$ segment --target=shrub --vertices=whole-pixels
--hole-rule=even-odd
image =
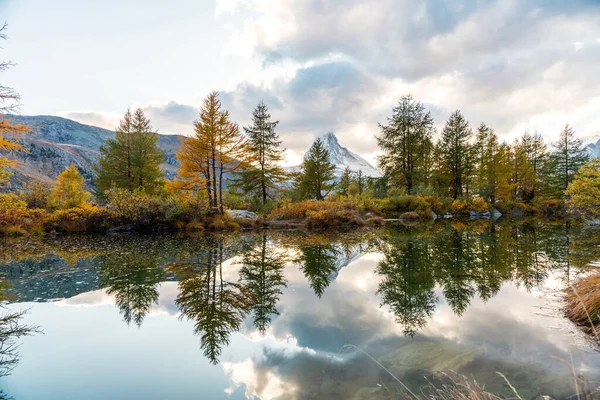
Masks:
[[[408,195],[402,195],[404,196],[393,197],[383,200],[381,204],[382,211],[387,217],[394,218],[399,218],[404,214],[408,212],[414,212],[421,216],[430,216],[430,207],[423,197]]]
[[[480,198],[477,198],[471,202],[471,210],[479,213],[483,213],[489,211],[489,205],[483,198],[479,197]]]
[[[49,204],[49,199],[51,194],[51,190],[50,186],[43,182],[39,181],[32,181],[24,184],[24,189],[19,196],[27,203],[27,207],[33,209],[33,208],[44,209],[48,208]]]
[[[180,214],[176,203],[174,199],[170,197],[159,197],[150,195],[140,191],[135,191],[131,192],[127,190],[118,188],[112,188],[107,195],[107,206],[109,210],[112,221],[119,224],[132,224],[137,228],[152,228],[169,223],[174,223],[176,217]]]
[[[542,200],[536,203],[534,207],[537,213],[543,216],[548,217],[564,217],[566,213],[565,207],[563,202],[559,200],[553,199],[549,199],[547,200]]]
[[[445,213],[446,209],[445,205],[442,202],[439,197],[430,195],[426,196],[422,196],[423,201],[425,201],[431,210],[437,214],[440,214]]]
[[[407,212],[401,215],[399,219],[410,220],[420,219],[420,215],[418,213],[414,212],[410,211],[412,212]]]
[[[470,206],[469,202],[458,199],[457,199],[452,202],[450,206],[450,210],[453,214],[458,215],[468,215],[470,210]]]
[[[227,214],[220,214],[215,216],[210,220],[208,222],[208,226],[210,230],[217,231],[232,230],[239,229],[239,225]]]
[[[188,232],[203,232],[205,229],[203,222],[193,221],[185,225],[185,231]]]
[[[362,216],[370,212],[360,207],[358,203],[352,199],[342,199],[335,201],[331,200],[319,201],[313,201],[309,200],[296,203],[286,204],[280,208],[273,210],[269,217],[270,221],[301,221],[311,227],[328,227],[342,225],[364,225],[366,222]],[[372,218],[375,215],[371,214]]]
[[[105,229],[108,225],[109,215],[107,209],[91,204],[84,204],[80,206],[56,211],[49,216],[44,223],[44,226],[47,231],[72,232],[78,232],[97,231]]]
[[[34,228],[39,227],[46,213],[46,210],[36,209],[31,209],[27,208],[27,203],[14,194],[0,193],[0,231],[6,234],[23,234]]]

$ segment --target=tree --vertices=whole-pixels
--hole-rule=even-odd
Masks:
[[[113,187],[126,189],[130,191],[139,190],[148,193],[155,193],[163,184],[164,173],[159,165],[165,160],[164,154],[158,146],[158,134],[153,131],[149,121],[145,116],[142,110],[138,108],[133,114],[128,109],[117,127],[114,138],[109,139],[100,149],[100,155],[97,162],[93,167],[95,174],[94,182],[97,189],[96,195],[101,198],[105,198],[106,192]]]
[[[25,147],[17,140],[21,135],[30,131],[27,126],[20,124],[15,124],[5,118],[5,113],[14,112],[18,110],[20,95],[13,89],[0,84],[0,152],[4,154],[12,152],[23,151]],[[7,182],[12,174],[6,169],[17,165],[17,161],[3,155],[0,158],[0,188]],[[0,64],[0,71],[4,71],[14,65],[10,62],[1,61]],[[8,38],[4,32],[8,26],[5,22],[0,28],[0,39],[4,40]]]
[[[493,205],[498,198],[501,188],[508,178],[507,175],[506,154],[506,146],[499,145],[497,136],[493,130],[483,123],[481,123],[477,130],[474,148],[474,170],[475,188],[478,195]]]
[[[85,180],[80,174],[75,164],[72,164],[60,174],[58,176],[51,194],[51,198],[58,208],[65,209],[80,206],[87,202],[90,196],[90,195],[85,188]]]
[[[133,117],[132,126],[134,134],[132,160],[134,176],[136,180],[134,183],[138,189],[151,193],[156,192],[164,183],[164,172],[160,166],[165,160],[165,154],[158,146],[159,136],[152,128],[142,109],[138,108],[134,113]]]
[[[251,159],[250,166],[246,169],[242,170],[241,177],[241,186],[244,191],[257,193],[262,200],[263,208],[266,204],[267,200],[278,188],[285,178],[285,174],[282,168],[278,164],[283,158],[285,149],[280,149],[281,142],[278,135],[274,130],[280,121],[271,121],[271,116],[268,112],[268,107],[261,101],[254,110],[252,120],[252,125],[243,129],[248,137],[248,148]]]
[[[416,101],[410,94],[401,98],[398,104],[393,110],[392,118],[388,118],[388,125],[379,124],[381,135],[377,137],[377,142],[383,154],[379,159],[379,164],[385,173],[400,184],[405,186],[408,193],[411,193],[415,184],[426,179],[428,169],[427,160],[432,150],[432,137],[434,130],[433,119],[421,103]]]
[[[223,213],[224,209],[223,198],[224,177],[226,173],[231,173],[248,166],[248,143],[239,130],[239,126],[231,121],[229,112],[222,107],[218,92],[211,92],[203,102],[199,114],[199,119],[194,122],[195,134],[191,137],[182,139],[182,143],[177,155],[180,165],[173,187],[177,190],[190,190],[197,193],[203,185],[210,211]]]
[[[286,263],[286,258],[281,254],[277,254],[274,246],[269,245],[266,231],[264,231],[257,245],[250,250],[244,253],[242,261],[244,266],[240,269],[240,280],[249,291],[253,299],[251,309],[253,313],[254,326],[263,334],[264,334],[271,321],[273,315],[279,315],[277,308],[277,304],[282,293],[282,287],[287,287],[287,281],[283,274],[283,270]]]
[[[569,185],[565,193],[567,198],[566,202],[569,209],[572,213],[580,215],[588,219],[600,219],[600,158],[588,162],[579,169],[573,180]]]
[[[547,161],[547,146],[544,141],[542,135],[536,131],[532,136],[528,131],[524,133],[521,139],[521,146],[522,146],[530,166],[530,171],[531,175],[528,179],[530,186],[530,196],[531,200],[535,200],[535,198],[541,194],[541,189],[544,183],[544,176],[543,172]]]
[[[302,169],[297,178],[299,189],[303,196],[313,199],[321,200],[334,188],[335,170],[335,166],[329,160],[329,153],[319,137],[313,144],[306,155],[303,162]]]
[[[349,167],[346,167],[343,172],[337,185],[337,193],[342,196],[347,197],[349,196],[349,190],[351,186],[353,180],[352,177],[352,173]]]
[[[468,173],[472,162],[473,152],[473,148],[470,142],[472,132],[462,114],[457,109],[450,117],[446,123],[442,133],[442,137],[438,142],[438,146],[441,165],[452,196],[455,200],[462,195],[465,188],[468,184]]]
[[[555,168],[555,185],[565,191],[577,172],[584,164],[589,159],[580,139],[576,138],[574,130],[567,124],[561,133],[557,142],[553,144],[554,150],[551,156],[553,160]]]

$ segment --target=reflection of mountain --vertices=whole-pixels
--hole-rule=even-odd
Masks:
[[[99,280],[98,275],[99,267],[94,259],[82,259],[71,265],[62,258],[53,254],[40,257],[30,258],[17,262],[11,261],[2,266],[0,270],[2,275],[11,282],[12,287],[10,291],[15,293],[18,301],[26,302],[33,301],[45,301],[53,299],[68,298],[83,293],[95,290],[99,287]]]

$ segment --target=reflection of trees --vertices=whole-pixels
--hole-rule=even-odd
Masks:
[[[114,296],[116,304],[128,326],[133,320],[138,327],[142,324],[143,320],[153,305],[158,303],[159,296],[158,287],[160,283],[165,280],[165,272],[160,266],[158,257],[147,249],[136,249],[126,248],[101,258],[101,268],[99,274],[101,288],[105,287],[108,294]]]
[[[269,246],[266,232],[264,232],[260,239],[260,243],[255,247],[244,253],[242,262],[243,266],[240,271],[240,281],[244,283],[246,288],[252,295],[253,302],[251,308],[253,312],[254,322],[254,326],[263,334],[271,321],[271,316],[279,314],[276,307],[279,298],[282,293],[281,288],[287,286],[287,282],[282,272],[285,265],[285,260],[281,254],[276,254],[274,246]]]
[[[9,286],[5,279],[0,278],[0,377],[9,375],[19,362],[20,358],[18,351],[18,345],[15,341],[22,337],[32,335],[39,332],[38,327],[25,325],[21,322],[26,310],[14,311],[9,310],[3,305],[6,300],[5,291]],[[8,399],[9,397],[0,390],[0,399]]]
[[[317,296],[321,297],[325,290],[329,285],[331,280],[332,274],[337,271],[336,264],[340,251],[336,248],[335,244],[328,243],[326,244],[314,244],[299,247],[300,251],[300,256],[297,261],[300,265],[303,272],[307,278],[311,287]]]
[[[382,247],[384,258],[377,267],[377,272],[384,276],[377,293],[381,295],[383,303],[389,305],[396,316],[396,320],[404,327],[405,334],[412,336],[426,324],[427,319],[433,313],[437,300],[434,290],[435,282],[432,272],[428,253],[427,242],[420,240],[397,241],[393,239],[387,245]]]
[[[179,292],[176,302],[183,316],[193,321],[195,325],[195,334],[200,335],[201,345],[205,355],[212,363],[217,364],[223,346],[229,344],[230,333],[238,330],[252,304],[252,298],[249,290],[244,286],[238,283],[228,282],[223,279],[224,243],[221,237],[211,237],[197,249],[196,255],[185,259],[185,261],[171,263],[168,267],[169,271],[179,276]]]
[[[496,295],[503,283],[511,279],[528,290],[543,282],[552,263],[560,253],[555,238],[559,233],[556,226],[531,224],[511,225],[481,225],[472,230],[468,225],[453,224],[441,224],[434,228],[434,234],[401,228],[384,236],[381,251],[384,257],[376,270],[383,278],[378,291],[384,304],[389,305],[395,314],[398,322],[403,325],[406,334],[411,335],[424,326],[434,310],[437,300],[434,293],[435,286],[439,287],[452,311],[461,316],[476,295],[485,302]]]

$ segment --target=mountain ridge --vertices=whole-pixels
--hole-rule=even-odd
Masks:
[[[10,186],[17,189],[22,188],[24,183],[31,180],[38,180],[49,183],[71,164],[75,164],[90,187],[93,177],[92,167],[100,153],[99,149],[108,139],[114,137],[115,132],[107,129],[81,123],[62,117],[47,115],[26,116],[20,115],[5,115],[9,120],[29,126],[32,131],[22,136],[21,141],[27,151],[9,153],[9,158],[16,160],[20,163],[11,170],[15,173],[10,180]],[[158,146],[165,152],[166,161],[162,165],[167,177],[171,178],[175,175],[178,165],[175,155],[180,143],[180,135],[169,135],[159,134]]]

